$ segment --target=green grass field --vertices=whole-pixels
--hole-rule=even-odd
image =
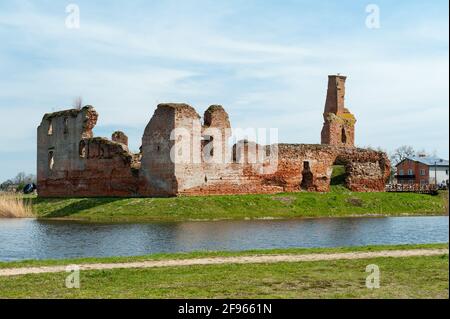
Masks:
[[[80,275],[81,289],[69,289],[65,287],[66,273],[41,274],[10,277],[0,277],[0,298],[445,298],[449,298],[448,285],[448,255],[440,256],[392,258],[377,258],[354,260],[317,261],[268,264],[229,264],[139,269],[125,269],[82,271]],[[199,253],[122,258],[113,258],[103,259],[104,262],[131,260],[187,258],[191,257],[208,256],[250,255],[268,253],[300,253],[348,251],[371,251],[393,249],[432,248],[448,248],[447,244],[428,245],[326,249],[261,251],[235,253],[231,252]],[[368,289],[365,285],[365,280],[368,274],[365,270],[368,264],[375,264],[379,267],[381,276],[379,289]],[[64,261],[41,261],[41,264],[76,263],[82,260]],[[19,263],[5,263],[1,266],[17,266]],[[101,259],[91,259],[92,263]],[[24,262],[22,266],[31,265]]]
[[[40,218],[58,218],[94,221],[174,221],[197,220],[233,219],[279,218],[324,217],[371,216],[440,215],[446,214],[446,204],[448,193],[444,191],[438,196],[408,193],[353,193],[341,186],[333,186],[330,193],[309,193],[305,192],[270,195],[263,194],[251,195],[209,196],[165,198],[64,198],[58,199],[32,198],[34,213]]]

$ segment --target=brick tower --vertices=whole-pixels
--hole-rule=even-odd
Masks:
[[[349,147],[354,147],[354,130],[356,119],[345,106],[345,86],[346,76],[338,75],[329,75],[328,87],[324,113],[324,123],[321,135],[321,143],[324,144]]]

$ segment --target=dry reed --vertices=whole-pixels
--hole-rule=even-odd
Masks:
[[[32,207],[30,199],[26,199],[22,194],[10,193],[0,193],[0,218],[24,218],[33,217]]]

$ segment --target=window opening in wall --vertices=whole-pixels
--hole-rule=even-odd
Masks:
[[[341,141],[344,145],[345,144],[347,143],[347,138],[345,130],[345,128],[342,128]]]
[[[214,156],[214,151],[213,144],[210,143],[213,143],[213,136],[204,135],[206,136],[202,136],[201,145],[202,149],[202,153],[204,149],[207,145],[210,145],[209,155],[210,157]]]
[[[82,158],[86,158],[86,145],[85,141],[81,141],[79,145],[79,156]]]
[[[49,120],[48,123],[48,135],[52,135],[53,133],[53,124],[51,120]]]
[[[48,158],[48,166],[50,171],[52,171],[54,166],[54,151],[49,151]]]
[[[65,118],[64,119],[64,134],[67,134],[69,132],[69,128],[68,127],[69,121],[67,117]]]
[[[309,190],[313,185],[313,175],[310,168],[310,164],[308,161],[304,161],[303,166],[302,177],[301,186],[300,184],[301,189],[305,190]]]

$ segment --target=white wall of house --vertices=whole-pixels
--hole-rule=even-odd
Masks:
[[[439,184],[448,180],[449,180],[449,167],[438,167],[440,166],[436,167],[436,171],[437,183]],[[429,174],[430,184],[434,184],[435,182],[435,167],[433,166],[429,166]]]

